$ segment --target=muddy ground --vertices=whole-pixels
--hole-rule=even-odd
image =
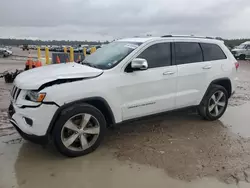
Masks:
[[[53,147],[49,146],[45,148],[23,141],[7,120],[7,109],[9,102],[8,95],[11,86],[4,83],[1,78],[0,83],[0,188],[13,187],[30,187],[59,186],[64,187],[71,186],[70,179],[74,182],[73,187],[129,187],[150,187],[154,186],[163,187],[169,186],[184,187],[197,187],[206,185],[210,187],[249,187],[250,177],[250,117],[249,113],[250,107],[250,62],[240,62],[236,93],[230,100],[228,109],[225,114],[220,120],[212,122],[204,121],[196,114],[195,109],[191,109],[173,112],[139,121],[120,125],[108,130],[108,133],[101,147],[93,154],[75,159],[66,159],[55,152]],[[23,68],[23,63],[11,61],[7,63],[0,61],[0,71],[12,68]]]

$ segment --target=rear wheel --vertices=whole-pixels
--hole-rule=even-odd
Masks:
[[[246,59],[246,55],[242,54],[239,56],[240,61],[241,60],[245,60]]]
[[[84,105],[79,105],[71,107],[63,111],[57,122],[53,131],[52,135],[56,148],[64,155],[71,157],[75,157],[85,155],[94,151],[100,144],[102,140],[105,133],[106,126],[106,122],[104,117],[100,111],[93,106],[86,104],[82,104]]]
[[[228,94],[225,88],[219,85],[212,85],[210,88],[209,92],[206,95],[198,108],[198,113],[203,117],[206,119],[211,121],[219,119],[224,113],[227,107],[228,103]]]

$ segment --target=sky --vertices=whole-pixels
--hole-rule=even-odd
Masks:
[[[224,38],[250,38],[250,0],[0,0],[0,38],[23,38],[47,40],[111,40],[121,38],[137,36],[144,36],[148,34],[155,36],[159,36],[168,34],[187,35],[191,34],[202,36],[218,36]]]

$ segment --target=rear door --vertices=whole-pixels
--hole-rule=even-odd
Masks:
[[[177,66],[178,71],[177,88],[176,103],[176,107],[179,108],[195,105],[199,104],[200,101],[208,84],[207,76],[212,68],[211,62],[203,62],[203,55],[201,47],[198,42],[179,42],[177,41],[174,43],[175,47],[175,62]]]

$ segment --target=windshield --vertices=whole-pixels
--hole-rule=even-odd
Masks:
[[[86,57],[84,61],[81,63],[101,69],[109,69],[115,66],[119,63],[128,55],[138,47],[141,43],[131,42],[122,42],[116,41],[118,42],[113,42],[106,45],[101,48],[100,48],[94,53]]]
[[[242,44],[237,47],[235,48],[240,49],[245,49],[247,45],[248,44]]]

